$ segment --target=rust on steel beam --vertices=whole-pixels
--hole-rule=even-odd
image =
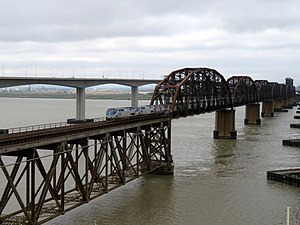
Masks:
[[[258,102],[258,94],[257,87],[255,83],[252,79],[251,77],[245,76],[231,76],[227,81],[232,93],[232,98],[233,106],[240,106],[252,103],[254,103]]]
[[[151,105],[158,105],[160,104],[167,105],[174,117],[191,115],[214,111],[215,110],[232,107],[231,94],[229,87],[223,76],[214,69],[204,68],[185,68],[171,72],[163,81],[156,86],[151,101]]]
[[[266,80],[255,80],[255,84],[257,88],[258,100],[259,101],[268,101],[272,100],[272,87],[270,83]]]
[[[293,97],[294,97],[296,93],[296,89],[294,85],[293,84],[293,79],[289,78],[286,78],[286,87],[287,85],[286,90],[286,95],[288,98]]]
[[[33,148],[16,151],[12,153],[0,154],[0,164],[2,175],[3,191],[1,191],[0,220],[1,224],[30,224],[34,225],[41,224],[95,198],[104,194],[146,173],[155,172],[172,174],[171,137],[171,118],[158,121],[150,121],[146,124],[134,126],[106,133],[99,129],[99,134],[94,134],[91,138],[87,135],[85,139],[81,138],[44,145],[44,139],[40,142],[42,146]],[[15,159],[14,163],[10,162]]]
[[[113,121],[106,121],[94,122],[79,124],[71,126],[63,127],[53,128],[42,130],[37,130],[26,132],[15,133],[9,134],[0,134],[0,154],[11,154],[20,150],[27,149],[44,146],[48,146],[52,144],[64,142],[69,142],[73,140],[78,140],[87,136],[92,137],[102,135],[108,132],[114,132],[119,131],[123,129],[128,129],[139,126],[145,126],[152,123],[158,122],[169,119],[169,115],[153,115],[145,117],[141,116],[132,118],[129,120],[125,120],[121,121],[117,120]],[[21,154],[18,151],[17,155]]]
[[[272,101],[276,99],[293,98],[295,95],[295,88],[293,85],[293,81],[290,77],[286,79],[286,84],[280,84],[263,80],[253,81],[251,77],[247,76],[235,76],[231,77],[226,81],[223,76],[214,69],[206,68],[185,68],[173,71],[162,80],[155,88],[152,96],[151,103],[153,105],[166,105],[169,109],[173,117],[181,117],[208,112],[245,105],[262,101]]]
[[[272,92],[271,90],[272,94],[272,99],[275,100],[273,99],[278,99],[282,96],[280,96],[281,94],[280,87],[278,83],[276,82],[270,82],[270,83],[272,87]]]

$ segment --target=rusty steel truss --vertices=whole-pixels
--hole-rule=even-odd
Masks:
[[[223,109],[235,107],[258,102],[261,101],[269,101],[277,99],[292,98],[295,96],[295,87],[292,85],[293,81],[290,77],[286,79],[286,84],[280,84],[263,80],[254,81],[250,76],[233,76],[226,80],[220,73],[213,69],[207,68],[185,68],[172,72],[161,81],[156,87],[152,97],[151,104],[155,105],[164,104],[169,106],[170,111],[174,117],[186,116],[190,115],[203,113]]]
[[[93,135],[86,134],[87,138],[72,138],[68,141],[56,142],[44,140],[38,147],[9,152],[0,155],[0,165],[2,172],[2,192],[0,206],[0,218],[1,224],[41,224],[72,209],[112,190],[146,173],[152,172],[172,174],[171,137],[171,123],[169,119],[159,122],[136,126],[131,125],[132,128],[118,129],[106,133],[102,130],[97,134],[93,130]]]
[[[233,106],[240,106],[251,103],[256,103],[258,100],[258,95],[257,86],[256,86],[254,81],[250,77],[246,76],[231,76],[227,81],[228,84],[232,94],[232,102]]]
[[[187,68],[175,71],[174,71],[161,82],[155,88],[151,102],[151,104],[165,104],[170,106],[170,111],[176,116],[183,116],[197,114],[216,110],[222,108],[232,107],[231,102],[231,92],[223,76],[215,70],[207,68]]]

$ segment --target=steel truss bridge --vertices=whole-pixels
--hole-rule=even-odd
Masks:
[[[165,104],[170,105],[170,110],[175,117],[185,116],[203,113],[255,103],[280,99],[293,98],[295,94],[295,88],[293,85],[293,79],[287,78],[287,84],[280,84],[276,82],[270,82],[266,80],[252,80],[252,78],[248,76],[233,76],[226,80],[220,73],[213,69],[207,68],[185,68],[172,72],[161,81],[155,88],[151,102],[151,104]]]
[[[172,72],[156,86],[152,97],[151,104],[166,104],[170,106],[170,115],[157,115],[139,116],[116,120],[95,119],[95,121],[75,124],[59,123],[9,129],[0,135],[0,166],[2,171],[1,178],[2,182],[0,200],[0,224],[41,224],[70,210],[131,181],[146,173],[173,174],[173,162],[171,152],[171,117],[180,117],[240,106],[261,101],[272,101],[278,99],[294,98],[295,89],[290,78],[285,85],[262,80],[254,81],[248,76],[235,76],[225,80],[223,76],[215,70],[207,68],[186,68]]]

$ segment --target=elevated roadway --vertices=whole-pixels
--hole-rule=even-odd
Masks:
[[[76,95],[77,93],[76,102],[76,120],[85,120],[85,89],[89,87],[108,84],[115,84],[127,86],[131,87],[131,106],[138,106],[138,88],[145,85],[152,84],[157,84],[162,80],[152,79],[129,79],[107,78],[77,78],[73,77],[67,78],[45,77],[0,77],[0,88],[4,88],[9,87],[25,85],[40,84],[54,85],[68,87],[76,88]]]

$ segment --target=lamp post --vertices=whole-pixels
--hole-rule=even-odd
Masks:
[[[30,63],[26,64],[24,72],[26,77],[28,76],[26,75],[33,76],[37,76],[37,64],[33,63]]]

